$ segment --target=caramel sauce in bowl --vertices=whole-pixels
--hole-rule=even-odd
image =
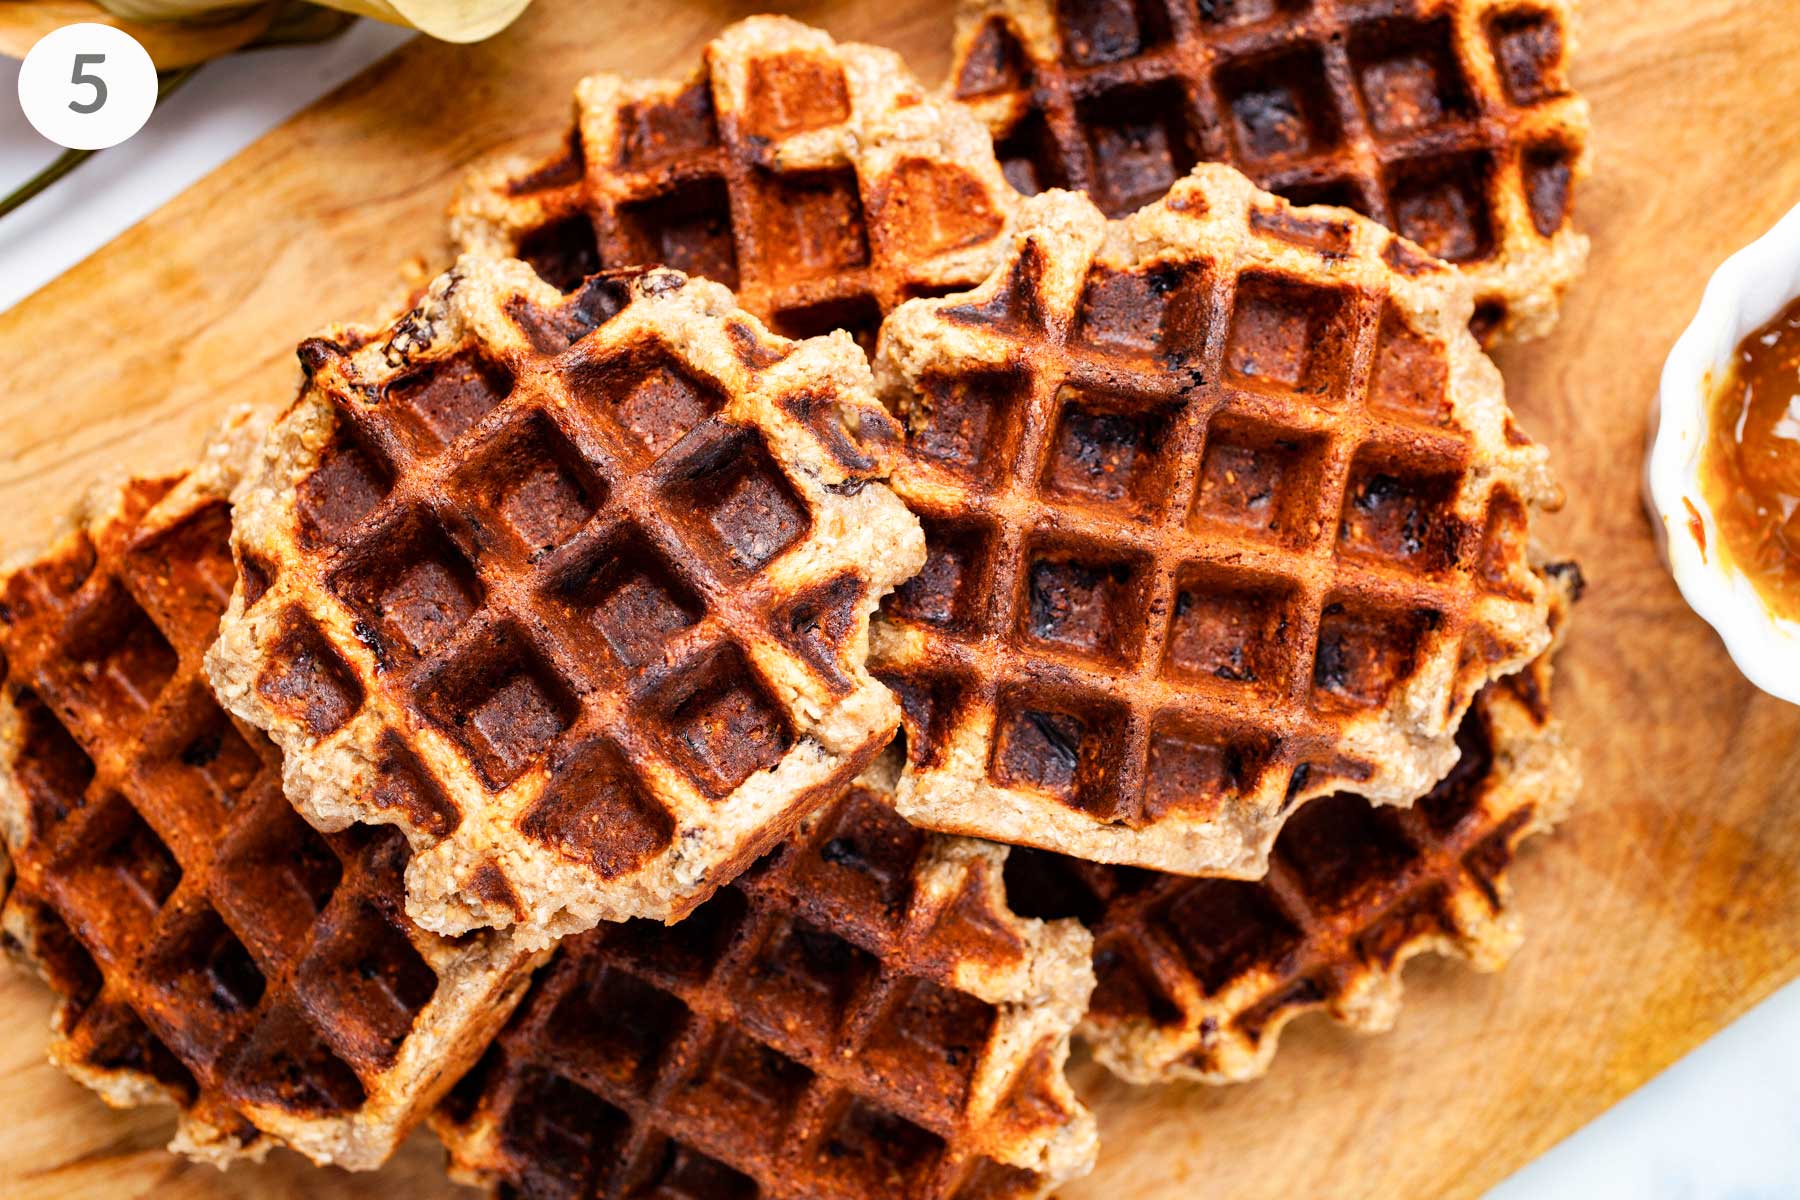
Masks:
[[[1763,237],[1726,261],[1710,280],[1695,317],[1672,350],[1664,366],[1645,478],[1645,499],[1668,565],[1688,604],[1716,629],[1739,668],[1758,688],[1800,705],[1800,501],[1800,335],[1800,208],[1796,208]]]

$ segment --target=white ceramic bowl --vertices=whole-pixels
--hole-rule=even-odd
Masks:
[[[1700,487],[1699,468],[1705,438],[1712,380],[1722,378],[1743,338],[1774,317],[1800,293],[1800,207],[1793,209],[1766,235],[1728,259],[1711,277],[1695,317],[1674,346],[1664,366],[1652,442],[1646,468],[1646,498],[1665,559],[1687,603],[1716,629],[1741,672],[1763,691],[1800,705],[1800,622],[1776,619],[1745,577],[1720,559],[1720,533]],[[1695,514],[1704,526],[1705,551],[1689,528]]]

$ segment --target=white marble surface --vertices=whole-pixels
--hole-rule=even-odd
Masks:
[[[1800,1197],[1800,987],[1792,984],[1580,1132],[1492,1192],[1491,1200],[1771,1200]],[[312,99],[325,93],[403,41],[406,34],[366,21],[330,45],[264,52],[209,66],[165,104],[133,141],[102,154],[0,224],[0,311],[71,266]],[[28,126],[16,103],[17,64],[0,59],[0,192],[10,190],[56,154]]]

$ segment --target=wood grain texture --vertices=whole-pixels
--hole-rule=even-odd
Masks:
[[[1407,1009],[1393,1034],[1360,1039],[1310,1017],[1291,1030],[1271,1076],[1250,1086],[1133,1091],[1079,1068],[1106,1138],[1100,1169],[1066,1197],[1473,1196],[1577,1128],[1800,970],[1800,711],[1760,696],[1737,676],[1712,633],[1686,610],[1658,562],[1637,495],[1646,419],[1661,361],[1714,266],[1800,200],[1800,129],[1783,83],[1800,57],[1800,0],[1586,0],[1577,80],[1594,102],[1596,176],[1577,200],[1595,255],[1555,337],[1501,357],[1524,424],[1553,448],[1570,500],[1546,536],[1585,564],[1591,583],[1558,678],[1558,702],[1586,759],[1587,790],[1564,832],[1528,850],[1515,881],[1531,939],[1507,973],[1488,978],[1428,959],[1410,969]],[[589,70],[684,71],[709,33],[758,6],[706,0],[654,5],[541,0],[514,29],[477,48],[414,43],[283,126],[0,320],[7,381],[0,395],[0,552],[33,545],[96,474],[176,465],[228,402],[284,394],[297,380],[291,346],[325,321],[372,315],[393,295],[399,270],[444,262],[441,214],[465,165],[498,147],[548,147],[563,129],[573,80]],[[9,974],[0,985],[7,1018],[0,1045],[0,1194],[11,1196],[445,1196],[435,1148],[422,1136],[373,1177],[314,1171],[289,1154],[223,1174],[163,1155],[165,1116],[110,1112],[41,1061],[47,1002],[34,981]],[[903,50],[928,80],[947,62],[947,0],[789,5],[794,16]]]

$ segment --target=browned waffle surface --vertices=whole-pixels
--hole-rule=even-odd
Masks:
[[[885,758],[835,805],[807,820],[796,836],[676,927],[637,922],[595,930],[566,942],[482,1063],[452,1094],[436,1121],[459,1177],[509,1195],[544,1197],[668,1195],[747,1198],[1032,1198],[1092,1166],[1095,1125],[1062,1076],[1071,1033],[1091,991],[1090,940],[1077,922],[1021,920],[1004,903],[1003,847],[918,832],[892,812],[890,783],[899,764]]]
[[[400,909],[406,842],[390,830],[321,836],[301,821],[281,794],[279,754],[260,733],[229,718],[211,698],[201,663],[233,584],[226,487],[235,469],[222,452],[184,479],[133,482],[108,492],[48,555],[16,570],[0,586],[0,766],[0,828],[18,876],[3,913],[8,946],[34,964],[59,995],[50,1057],[116,1106],[169,1101],[182,1111],[174,1149],[221,1162],[284,1142],[317,1160],[360,1169],[376,1166],[490,1038],[528,982],[532,958],[493,933],[452,944],[415,928]]]
[[[1379,803],[1408,804],[1451,768],[1457,722],[1483,683],[1522,667],[1548,644],[1546,591],[1525,560],[1530,510],[1555,497],[1543,450],[1514,429],[1497,372],[1466,329],[1472,301],[1467,280],[1371,222],[1338,209],[1293,209],[1228,167],[1203,164],[1163,202],[1110,226],[1082,195],[1058,191],[1027,200],[1008,260],[974,293],[902,306],[885,324],[876,374],[885,399],[907,426],[907,446],[893,483],[927,529],[928,564],[884,603],[872,661],[906,707],[910,762],[898,806],[923,827],[1183,873],[1259,877],[1280,822],[1298,802],[1350,786]]]
[[[668,271],[593,280],[565,298],[519,262],[465,256],[414,311],[354,349],[323,338],[302,347],[310,384],[274,428],[249,475],[235,516],[235,545],[244,574],[208,663],[222,701],[284,747],[288,796],[320,828],[398,824],[418,850],[408,870],[408,909],[422,925],[448,935],[506,925],[538,944],[605,919],[676,918],[782,838],[802,815],[837,795],[892,737],[899,708],[865,670],[868,618],[880,596],[916,570],[924,554],[918,524],[882,482],[898,430],[873,396],[867,362],[846,335],[793,342],[770,335],[722,287]]]
[[[989,123],[1010,181],[1027,194],[1053,187],[1084,188],[1109,215],[1120,216],[1157,199],[1197,161],[1230,162],[1267,188],[1302,204],[1327,203],[1358,209],[1464,269],[1477,284],[1476,328],[1483,337],[1538,337],[1554,323],[1561,295],[1585,265],[1587,242],[1571,223],[1572,191],[1586,172],[1588,108],[1567,80],[1573,6],[1561,0],[963,0],[950,88]]]
[[[1315,1010],[1361,1032],[1390,1029],[1401,1006],[1401,970],[1410,958],[1428,951],[1455,955],[1485,971],[1501,967],[1522,939],[1506,876],[1522,841],[1561,820],[1578,789],[1579,771],[1549,708],[1550,656],[1546,652],[1521,672],[1489,684],[1466,715],[1457,736],[1461,756],[1449,775],[1410,810],[1377,807],[1347,792],[1308,803],[1289,821],[1276,843],[1267,877],[1257,882],[1193,878],[1093,864],[1041,851],[1015,850],[1006,867],[1010,901],[1018,911],[1045,918],[1080,917],[1095,933],[1096,992],[1080,1031],[1109,1069],[1138,1084],[1188,1078],[1219,1084],[1255,1078],[1267,1069],[1286,1023]],[[1579,586],[1572,565],[1552,569],[1558,582]]]
[[[959,106],[928,96],[892,51],[838,42],[786,18],[755,17],[731,26],[707,45],[698,73],[677,83],[634,81],[606,74],[581,81],[576,94],[576,128],[566,149],[548,161],[509,160],[480,170],[468,181],[451,217],[455,236],[465,249],[524,258],[547,280],[566,288],[601,268],[662,264],[735,288],[744,307],[794,338],[847,328],[870,350],[880,318],[905,298],[964,289],[986,276],[1016,197],[1001,175],[984,128]]]

